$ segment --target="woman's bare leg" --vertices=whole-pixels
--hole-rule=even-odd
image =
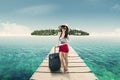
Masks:
[[[66,70],[68,70],[68,53],[64,53],[64,58],[66,66]]]
[[[64,56],[63,58],[63,53],[61,52],[59,52],[59,56],[61,63],[61,64],[63,67],[64,69],[65,67],[65,65],[63,60]]]
[[[68,53],[65,53],[66,58],[65,56],[66,66],[68,70]]]

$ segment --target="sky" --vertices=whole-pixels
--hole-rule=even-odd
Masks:
[[[79,29],[88,32],[93,35],[111,35],[120,36],[120,0],[0,0],[0,35],[23,35],[30,34],[32,31],[42,29],[57,29],[58,26],[62,24],[66,24],[67,23],[71,29]]]

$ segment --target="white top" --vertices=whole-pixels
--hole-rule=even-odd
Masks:
[[[58,46],[60,46],[64,44],[68,43],[69,37],[68,38],[60,37],[58,42]],[[60,35],[59,34],[59,36],[60,36]]]

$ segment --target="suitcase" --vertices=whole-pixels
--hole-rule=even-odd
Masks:
[[[56,48],[54,48],[54,53],[50,54],[49,55],[49,69],[52,71],[56,71],[60,70],[61,65],[59,57],[59,53],[56,53]]]

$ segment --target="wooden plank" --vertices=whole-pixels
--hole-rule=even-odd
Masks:
[[[97,80],[94,76],[93,74],[89,73],[70,73],[66,74],[60,73],[39,73],[35,72],[34,75],[33,75],[31,80]]]
[[[87,73],[92,71],[87,67],[68,67],[68,72],[71,73]],[[35,71],[38,72],[51,72],[49,69],[49,67],[37,67],[39,68]]]
[[[83,61],[80,57],[74,57],[76,56],[72,57],[71,56],[67,58],[69,59],[67,60],[79,60],[79,59]],[[47,60],[48,60],[48,56],[47,58],[44,59]]]
[[[68,67],[71,66],[88,66],[84,63],[70,63],[69,62]],[[39,66],[48,66],[48,63],[43,63]]]
[[[77,63],[85,62],[81,59],[69,59],[68,61],[69,63],[74,62],[79,62]],[[49,61],[45,59],[45,60],[42,61],[46,63],[47,62],[49,62]]]

